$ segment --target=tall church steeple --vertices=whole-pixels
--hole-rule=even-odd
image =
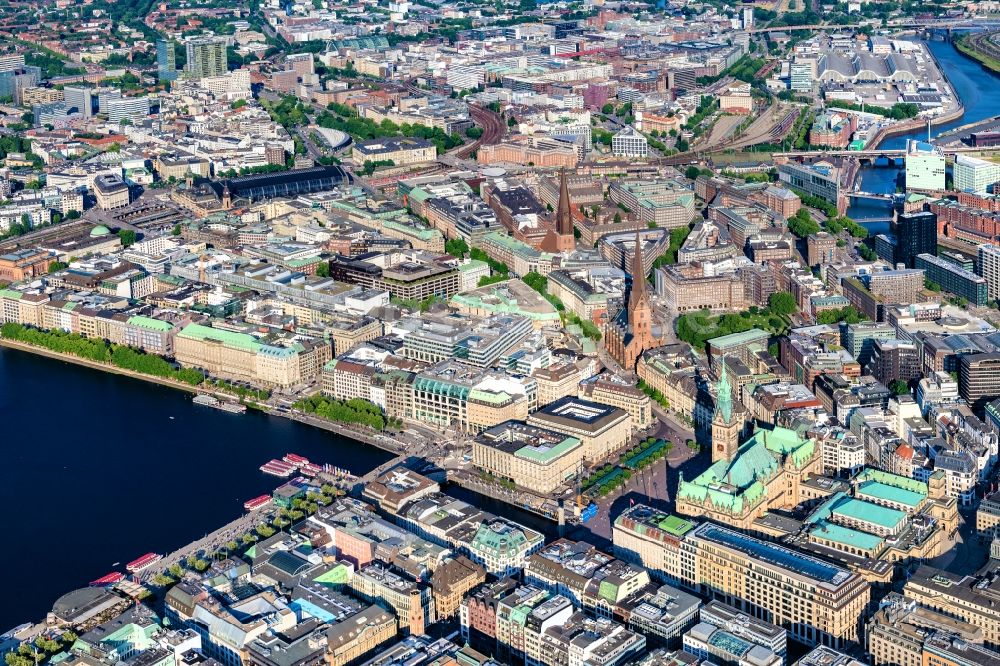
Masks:
[[[573,235],[573,225],[570,200],[567,177],[565,169],[562,169],[560,175],[560,192],[557,213],[557,219],[556,230],[559,235]]]
[[[726,360],[724,356],[720,361],[721,365],[720,377],[717,385],[716,408],[712,423],[712,461],[724,460],[730,461],[737,455],[739,448],[739,439],[744,427],[742,412],[734,415],[734,406],[731,385],[728,378]]]
[[[717,384],[717,389],[718,395],[716,409],[717,414],[721,421],[726,424],[730,423],[732,419],[732,389],[727,377],[727,366],[724,357],[721,362],[722,367],[719,380]]]
[[[550,219],[550,228],[541,242],[539,248],[544,251],[558,254],[575,251],[575,241],[572,208],[569,192],[566,172],[564,168],[560,174],[560,190],[558,206],[554,220]]]
[[[631,262],[630,272],[632,280],[628,307],[631,321],[635,309],[648,303],[648,297],[646,285],[646,273],[643,265],[642,240],[640,232],[636,231],[635,247]]]

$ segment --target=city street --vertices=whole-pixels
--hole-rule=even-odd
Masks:
[[[572,538],[589,540],[599,546],[610,547],[612,520],[633,504],[646,504],[664,511],[672,511],[677,486],[681,472],[689,479],[703,472],[710,462],[708,453],[696,453],[685,445],[682,440],[677,442],[666,457],[636,474],[622,487],[596,502],[598,509],[597,514],[585,524],[575,526],[568,535]]]

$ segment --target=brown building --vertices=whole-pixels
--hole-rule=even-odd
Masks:
[[[371,653],[380,646],[396,638],[397,632],[396,618],[388,611],[374,605],[330,627],[327,631],[327,666],[342,666]]]
[[[47,273],[49,264],[54,259],[44,250],[30,249],[23,249],[0,255],[0,282],[15,282],[36,277]]]
[[[828,232],[821,231],[810,235],[807,237],[807,259],[810,266],[833,263],[835,259],[837,247],[837,238]]]
[[[632,258],[631,275],[632,283],[629,290],[628,304],[606,327],[605,342],[608,353],[627,371],[633,371],[640,355],[646,350],[657,346],[658,342],[653,335],[652,309],[649,301],[645,273],[642,267],[642,254],[636,251]],[[641,242],[637,231],[636,247],[641,247]]]
[[[473,562],[464,556],[460,556],[456,559],[449,560],[434,570],[431,579],[431,586],[438,619],[447,619],[458,615],[462,600],[467,592],[485,581],[486,572],[483,567]]]
[[[509,163],[542,167],[563,167],[574,168],[581,158],[577,147],[546,137],[518,137],[493,145],[483,145],[477,151],[477,161],[481,164]]]

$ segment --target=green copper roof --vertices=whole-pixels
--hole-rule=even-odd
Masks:
[[[864,470],[857,478],[857,494],[876,498],[917,508],[927,497],[927,486],[924,482],[878,470],[868,468]]]
[[[679,517],[673,515],[669,515],[659,522],[659,528],[675,536],[682,536],[694,527],[691,523]]]
[[[867,551],[876,551],[881,548],[885,540],[878,536],[825,521],[820,521],[811,533],[815,537],[832,541],[841,544],[858,548]]]
[[[580,440],[574,437],[567,437],[557,444],[553,446],[540,447],[538,446],[525,446],[519,449],[515,453],[516,456],[539,464],[547,464],[555,460],[576,448],[581,444]]]
[[[725,424],[731,423],[733,403],[732,402],[732,388],[728,380],[727,371],[727,365],[723,357],[721,364],[722,367],[718,384],[717,393],[718,391],[717,409]]]
[[[13,300],[17,300],[21,298],[23,294],[18,291],[10,289],[0,289],[0,298],[5,298]]]
[[[198,324],[190,324],[178,333],[178,338],[191,339],[201,341],[216,341],[221,343],[225,346],[250,352],[257,352],[263,345],[255,338],[248,334],[222,330]]]
[[[765,331],[755,328],[747,331],[726,335],[711,339],[706,342],[713,348],[720,349],[741,345],[760,340],[768,340],[769,334]]]
[[[888,529],[894,528],[906,519],[906,514],[901,511],[882,506],[866,501],[847,497],[832,508],[832,515],[842,515],[848,518],[861,521],[871,522]]]
[[[127,324],[141,328],[161,332],[168,332],[175,327],[168,322],[144,316],[131,316],[127,321]]]
[[[778,472],[781,458],[789,455],[796,466],[800,466],[814,455],[816,443],[801,438],[793,430],[777,427],[772,430],[759,430],[748,440],[741,445],[736,455],[731,461],[719,460],[692,481],[681,479],[678,488],[678,496],[699,503],[710,502],[713,506],[734,513],[739,513],[760,501],[766,494],[764,483]]]

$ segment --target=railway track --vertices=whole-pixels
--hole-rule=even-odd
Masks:
[[[483,129],[483,134],[475,141],[455,149],[450,154],[461,159],[468,159],[481,145],[493,145],[499,142],[504,136],[505,126],[501,116],[487,109],[473,105],[469,105],[469,113],[476,125]]]
[[[976,34],[969,34],[963,41],[963,46],[971,52],[970,55],[976,55],[996,61],[1000,61],[1000,46],[993,38],[1000,35],[1000,31],[994,30]]]

